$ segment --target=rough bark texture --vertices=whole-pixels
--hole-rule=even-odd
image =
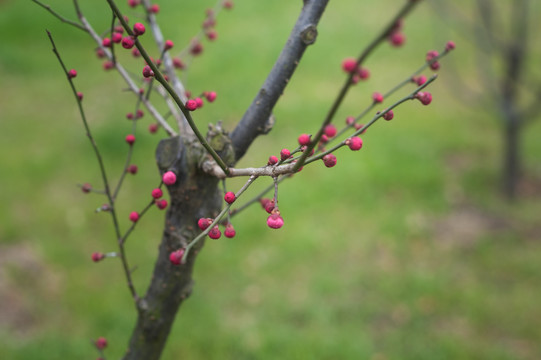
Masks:
[[[199,163],[205,155],[204,150],[197,141],[189,143],[179,137],[164,140],[159,144],[156,154],[157,163],[161,172],[172,170],[177,174],[177,183],[168,187],[171,201],[166,217],[162,240],[159,249],[159,254],[154,270],[150,285],[145,296],[138,301],[139,310],[137,323],[131,338],[128,350],[123,359],[129,360],[142,359],[146,360],[159,359],[180,305],[191,293],[193,284],[192,275],[195,259],[203,245],[203,240],[194,246],[189,254],[186,264],[178,266],[171,265],[168,255],[173,251],[186,246],[187,242],[200,233],[197,222],[200,217],[214,217],[219,212],[222,202],[217,179],[207,175],[199,170]]]

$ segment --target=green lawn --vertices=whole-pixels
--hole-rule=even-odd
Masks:
[[[457,36],[457,50],[443,61],[439,79],[430,88],[435,100],[426,108],[416,101],[400,106],[391,122],[379,122],[364,135],[362,151],[338,150],[338,165],[330,170],[317,162],[280,186],[280,207],[286,226],[274,231],[265,226],[266,213],[257,206],[233,219],[238,237],[208,242],[196,265],[194,295],[182,306],[163,359],[356,359],[385,360],[456,359],[541,359],[541,221],[540,120],[528,127],[523,136],[525,178],[518,201],[510,203],[499,195],[501,136],[493,104],[459,100],[456,71],[478,88],[472,44]],[[124,352],[136,317],[119,263],[112,258],[96,265],[89,259],[92,251],[116,251],[110,218],[94,212],[105,200],[98,195],[84,195],[75,184],[101,182],[97,164],[85,134],[72,95],[44,31],[50,29],[68,67],[78,69],[77,86],[85,94],[84,103],[94,135],[105,157],[110,178],[117,179],[126,157],[124,138],[132,129],[124,114],[133,110],[133,99],[117,74],[104,72],[93,53],[93,43],[83,32],[61,23],[32,2],[0,1],[0,71],[2,75],[0,97],[0,225],[0,357],[4,359],[67,359],[99,357],[90,341],[102,335],[108,339],[107,359],[118,359]],[[300,132],[315,133],[344,79],[339,65],[344,57],[354,56],[374,37],[402,0],[331,1],[319,27],[319,33],[275,110],[276,126],[268,136],[260,137],[240,166],[260,166],[284,147],[293,147]],[[218,100],[193,114],[203,130],[208,122],[223,120],[229,130],[243,114],[276,58],[296,18],[301,2],[236,0],[234,10],[220,14],[217,27],[219,38],[194,63],[185,80],[191,91],[216,90]],[[428,49],[441,49],[457,29],[442,23],[423,2],[405,23],[406,45],[399,50],[384,44],[366,61],[372,78],[352,89],[336,119],[337,125],[369,104],[372,91],[384,92],[420,66]],[[139,165],[139,174],[127,178],[119,201],[122,228],[128,227],[128,212],[146,205],[146,193],[160,181],[153,157],[160,136],[147,133],[148,114],[139,126],[133,162]],[[133,276],[139,293],[146,289],[161,235],[164,214],[153,208],[142,220],[127,245],[130,262],[138,266]],[[185,1],[181,11],[173,0],[160,1],[164,33],[180,47],[189,41],[213,0]],[[85,12],[101,31],[111,22],[106,2],[80,2]],[[71,1],[49,0],[56,10],[74,19]],[[262,178],[245,196],[254,195],[271,182]],[[141,63],[126,57],[127,66],[137,72]],[[239,189],[243,179],[234,179],[228,188]]]

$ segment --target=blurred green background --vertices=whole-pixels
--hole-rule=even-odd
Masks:
[[[435,101],[426,108],[416,101],[397,108],[394,121],[377,123],[366,134],[361,152],[337,151],[338,165],[328,170],[319,161],[280,186],[279,200],[285,226],[276,232],[265,225],[266,214],[257,206],[233,219],[238,237],[208,242],[196,266],[194,295],[181,307],[163,359],[541,359],[541,185],[539,120],[527,128],[523,135],[524,177],[517,202],[509,202],[499,194],[501,134],[493,104],[459,100],[455,95],[463,91],[456,72],[472,87],[483,90],[477,77],[473,43],[457,29],[457,22],[437,16],[428,2],[423,2],[405,22],[406,44],[398,50],[385,43],[366,61],[372,77],[353,88],[335,120],[339,124],[368,105],[372,91],[385,92],[420,66],[427,50],[442,49],[448,39],[456,40],[457,50],[443,60],[439,78],[430,88]],[[0,0],[0,187],[0,357],[4,359],[56,359],[97,358],[90,341],[102,335],[108,339],[107,359],[116,359],[124,353],[136,317],[119,263],[112,258],[95,265],[89,258],[93,251],[116,251],[110,217],[93,211],[106,200],[98,195],[84,195],[75,184],[87,182],[100,186],[100,174],[69,88],[44,31],[49,28],[68,67],[78,69],[77,88],[85,94],[84,104],[94,136],[104,155],[110,178],[116,180],[124,163],[127,148],[123,139],[132,129],[124,114],[133,110],[133,99],[116,73],[103,72],[90,38],[82,32],[60,22],[30,1]],[[219,36],[194,63],[184,80],[191,91],[216,90],[219,98],[194,114],[201,127],[221,119],[230,130],[253,98],[284,43],[300,9],[301,1],[266,1],[236,0],[234,10],[219,15],[217,29]],[[339,65],[344,57],[357,55],[404,1],[393,0],[367,1],[331,1],[321,22],[316,46],[311,46],[274,112],[278,123],[269,135],[258,139],[240,166],[258,165],[284,147],[293,147],[300,132],[315,133],[344,78]],[[146,129],[151,120],[147,114],[138,129],[133,162],[139,166],[139,174],[127,177],[119,202],[122,228],[128,227],[128,212],[142,208],[159,178],[153,159],[155,147],[163,134],[150,135]],[[145,292],[161,235],[164,214],[153,208],[140,222],[127,247],[138,292]],[[165,36],[174,40],[178,47],[189,42],[214,0],[176,2],[163,0],[159,16]],[[111,20],[104,1],[80,1],[84,12],[99,31],[105,30]],[[54,9],[74,19],[71,1],[49,0]],[[254,195],[271,182],[262,178],[245,196]],[[126,65],[137,72],[141,64],[125,55]],[[237,190],[243,180],[233,180],[228,187]],[[530,40],[539,44],[538,32]],[[137,12],[126,11],[134,19]]]

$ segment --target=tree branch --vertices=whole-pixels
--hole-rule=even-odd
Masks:
[[[317,25],[329,0],[306,0],[295,25],[282,51],[263,85],[240,121],[231,134],[235,155],[237,161],[243,156],[251,144],[259,135],[265,133],[265,129],[273,108],[286,87],[298,64],[307,46],[315,42],[317,35]]]

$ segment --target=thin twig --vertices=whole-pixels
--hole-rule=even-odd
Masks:
[[[146,51],[141,44],[137,37],[135,37],[135,45],[143,57],[154,73],[154,77],[159,81],[176,103],[186,118],[191,128],[194,132],[197,138],[202,145],[226,174],[229,173],[228,167],[206,140],[197,127],[191,116],[190,111],[188,111],[179,96],[165,79]],[[107,0],[111,8],[130,36],[134,36],[132,29],[131,29],[113,0]]]
[[[90,141],[99,164],[101,176],[104,184],[105,192],[111,208],[110,210],[116,235],[119,242],[119,251],[122,264],[130,291],[137,307],[138,296],[132,281],[131,275],[125,253],[123,245],[120,240],[121,240],[120,228],[119,225],[114,204],[115,200],[112,196],[103,160],[100,152],[90,130],[82,104],[81,99],[77,96],[77,91],[71,77],[68,75],[68,71],[57,49],[51,34],[47,29],[47,34],[53,47],[53,51],[57,58],[68,80],[78,105],[80,115],[86,131],[87,136]]]
[[[87,32],[87,31],[84,26],[74,21],[68,19],[62,16],[56,12],[48,5],[44,4],[37,0],[31,0],[35,3],[42,7],[53,15],[61,21],[68,24],[73,26],[83,31]]]
[[[355,73],[351,71],[338,95],[331,107],[327,115],[315,136],[307,146],[303,153],[295,165],[294,170],[298,170],[302,166],[314,147],[318,144],[324,132],[325,127],[332,122],[334,116],[341,104],[352,84],[352,79]],[[414,8],[418,1],[408,1],[393,18],[378,36],[362,51],[357,60],[356,64],[356,68],[360,68],[361,65],[365,60],[373,51],[380,44],[387,38],[398,21],[403,18]]]

